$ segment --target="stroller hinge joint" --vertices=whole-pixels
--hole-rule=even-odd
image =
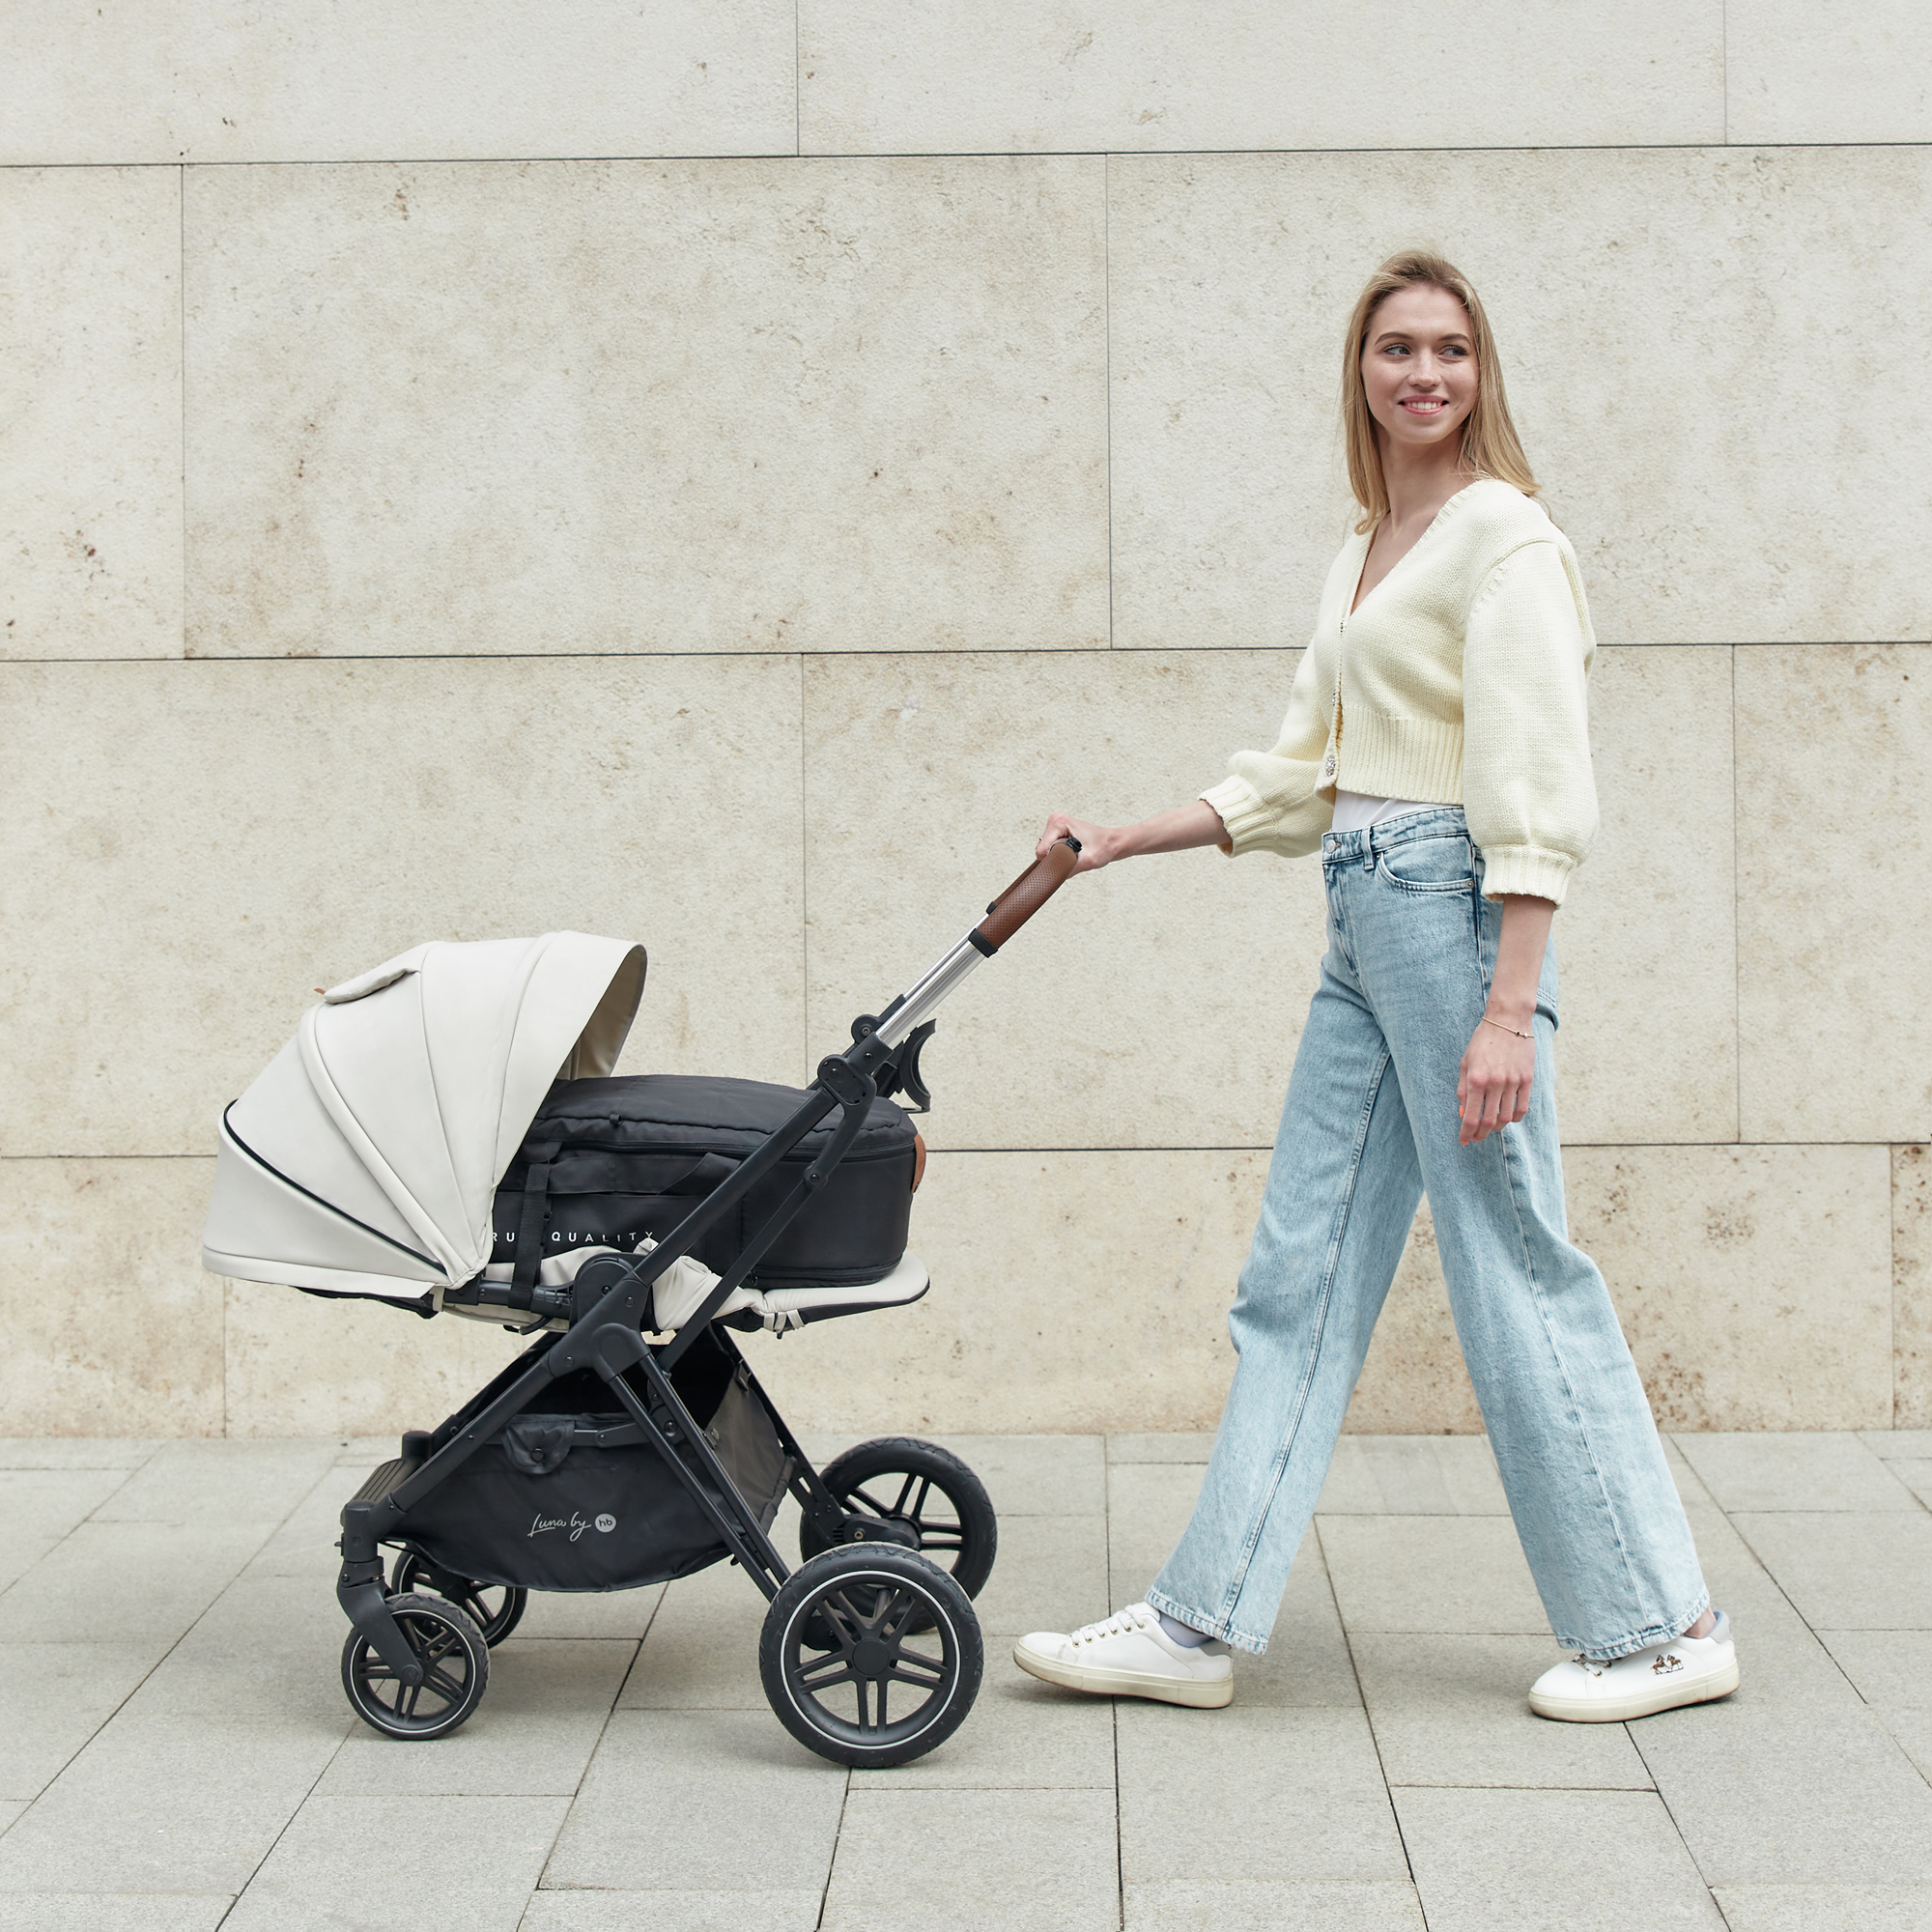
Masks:
[[[868,1104],[877,1090],[868,1072],[842,1056],[827,1056],[819,1065],[816,1077],[818,1084],[844,1107],[853,1108]],[[855,1043],[863,1051],[863,1045]]]

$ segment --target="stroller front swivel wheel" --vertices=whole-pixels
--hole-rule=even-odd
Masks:
[[[486,1644],[493,1648],[506,1638],[517,1626],[526,1607],[527,1593],[524,1588],[486,1585],[441,1570],[412,1550],[404,1550],[395,1560],[388,1588],[395,1597],[418,1590],[435,1594],[462,1608],[476,1626]]]
[[[893,1766],[920,1758],[952,1734],[975,1701],[983,1670],[982,1639],[971,1602],[950,1575],[920,1555],[889,1545],[866,1543],[824,1551],[791,1574],[769,1605],[760,1640],[760,1670],[767,1697],[780,1720],[802,1745],[833,1762],[858,1768]]]
[[[424,1670],[423,1682],[412,1686],[402,1681],[358,1631],[352,1631],[343,1650],[342,1672],[345,1690],[358,1717],[384,1735],[406,1740],[427,1740],[446,1735],[463,1723],[478,1705],[488,1683],[490,1651],[470,1616],[448,1601],[424,1593],[390,1597],[387,1607]]]

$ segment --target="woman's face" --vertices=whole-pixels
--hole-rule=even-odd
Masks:
[[[1418,452],[1448,442],[1460,447],[1460,432],[1475,402],[1478,381],[1473,333],[1467,312],[1454,296],[1436,286],[1411,285],[1384,298],[1370,319],[1360,366],[1371,414],[1390,441]]]

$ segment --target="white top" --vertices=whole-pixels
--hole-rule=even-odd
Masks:
[[[1406,813],[1442,809],[1441,804],[1395,798],[1375,798],[1353,792],[1338,789],[1335,794],[1332,831],[1337,834],[1350,833]]]

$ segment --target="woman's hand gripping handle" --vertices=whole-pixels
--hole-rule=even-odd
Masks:
[[[974,931],[983,951],[995,951],[1015,933],[1079,867],[1082,847],[1078,838],[1068,832],[1052,841],[1035,862],[991,903],[986,917]]]

